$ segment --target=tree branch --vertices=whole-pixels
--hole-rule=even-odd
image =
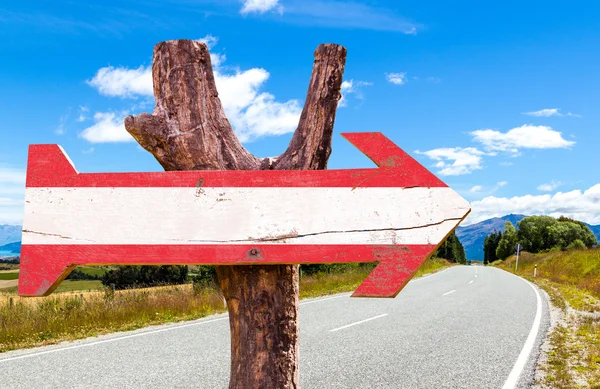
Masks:
[[[325,169],[331,150],[331,140],[338,101],[341,97],[341,86],[347,51],[343,46],[332,44],[320,44],[314,54],[315,59],[311,78],[305,102],[298,126],[287,149],[277,160],[273,166],[273,170]]]

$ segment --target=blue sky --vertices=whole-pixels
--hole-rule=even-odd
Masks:
[[[21,223],[27,150],[30,143],[58,143],[66,150],[79,172],[160,171],[160,165],[125,132],[122,120],[126,115],[152,111],[154,105],[150,72],[153,46],[160,41],[175,39],[202,39],[210,46],[219,91],[227,115],[247,148],[257,156],[278,156],[287,146],[304,100],[312,67],[314,49],[321,43],[339,43],[348,49],[343,88],[343,100],[337,114],[329,168],[372,167],[371,162],[339,136],[340,132],[381,131],[471,202],[473,210],[465,224],[509,213],[568,215],[593,224],[600,224],[600,188],[597,132],[600,80],[597,69],[600,55],[599,3],[595,2],[447,1],[211,0],[134,0],[82,2],[25,1],[0,4],[0,86],[0,223],[17,224]]]

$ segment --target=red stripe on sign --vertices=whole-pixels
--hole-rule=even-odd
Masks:
[[[447,187],[447,185],[380,133],[350,133],[343,135],[377,164],[380,168],[333,170],[303,170],[217,171],[213,170],[121,173],[78,173],[60,146],[51,144],[43,145],[30,145],[27,170],[26,187],[352,187]]]
[[[72,245],[23,245],[21,251],[18,291],[20,295],[33,296],[47,295],[78,265],[159,265],[182,264],[232,265],[281,264],[335,263],[352,262],[381,262],[357,290],[354,296],[371,297],[394,297],[414,274],[420,265],[436,248],[432,245],[385,246],[377,245],[266,245]]]

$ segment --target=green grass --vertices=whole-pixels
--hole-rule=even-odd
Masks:
[[[88,275],[100,277],[104,275],[111,267],[103,266],[102,267],[96,266],[78,266],[76,269]]]
[[[19,275],[19,272],[17,271],[15,272],[1,272],[0,275],[0,280],[13,280],[18,279]]]
[[[16,349],[56,343],[61,341],[78,339],[118,331],[130,330],[154,324],[201,318],[208,315],[225,311],[222,298],[216,289],[206,288],[194,291],[191,284],[175,286],[117,291],[113,294],[109,291],[80,293],[59,293],[63,291],[79,291],[83,289],[102,288],[99,281],[68,281],[63,281],[55,293],[48,297],[30,298],[11,297],[13,301],[13,307],[9,303],[9,296],[0,296],[0,352]],[[352,291],[362,282],[372,269],[371,265],[350,268],[344,272],[303,276],[300,281],[300,297],[305,298]],[[446,260],[429,260],[420,271],[419,275],[440,270],[450,265]]]

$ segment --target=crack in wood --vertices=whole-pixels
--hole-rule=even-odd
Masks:
[[[276,236],[272,236],[260,238],[249,237],[248,239],[216,240],[198,240],[166,239],[170,241],[195,242],[210,243],[224,243],[245,242],[249,243],[260,242],[270,242],[301,238],[310,236],[343,233],[368,232],[399,231],[404,231],[425,228],[440,225],[448,221],[461,221],[463,218],[449,218],[438,222],[427,224],[411,227],[387,228],[354,230],[340,230],[326,231],[302,234],[298,234],[296,231]]]

